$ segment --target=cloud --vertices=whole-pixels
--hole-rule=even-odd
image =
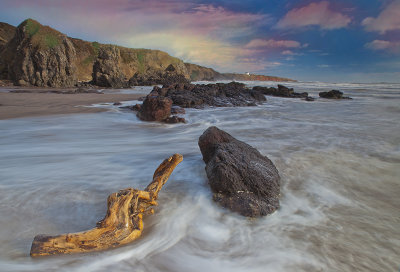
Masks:
[[[297,41],[291,40],[280,40],[268,39],[270,40],[262,39],[254,39],[245,45],[245,48],[300,48],[301,44]]]
[[[379,40],[375,40],[371,42],[366,44],[365,43],[365,47],[372,50],[382,50],[389,51],[393,53],[400,53],[400,42],[393,41]]]
[[[375,32],[379,32],[380,34],[384,34],[388,31],[396,30],[400,30],[400,0],[395,0],[384,9],[376,18],[370,17],[365,18],[362,22],[362,26],[363,25],[367,31]]]
[[[290,55],[294,55],[296,54],[292,51],[290,50],[286,50],[281,53],[283,55],[287,55],[292,56]]]
[[[331,30],[336,29],[343,28],[348,26],[352,20],[350,17],[344,14],[334,11],[329,8],[329,1],[323,1],[321,2],[314,2],[300,8],[296,8],[289,11],[282,19],[277,22],[276,28],[282,29],[295,28],[300,28],[308,26],[318,26],[324,30]]]
[[[281,52],[282,55],[291,56],[300,56],[305,54],[301,53],[294,52],[291,50],[285,50]]]

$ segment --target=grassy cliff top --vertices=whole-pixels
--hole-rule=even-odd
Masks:
[[[65,35],[58,31],[48,26],[44,26],[35,20],[31,19],[27,19],[21,23],[18,27],[18,29],[22,30],[31,40],[32,45],[39,47],[41,49],[49,49],[53,48],[57,46],[61,43],[62,39]]]

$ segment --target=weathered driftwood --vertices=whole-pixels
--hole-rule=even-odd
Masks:
[[[182,155],[178,154],[174,155],[163,161],[154,173],[153,180],[144,191],[128,188],[112,194],[108,197],[107,202],[108,209],[105,218],[97,223],[96,227],[90,230],[82,232],[65,234],[55,236],[37,235],[33,241],[30,253],[31,257],[59,254],[64,254],[84,252],[97,251],[120,246],[131,242],[136,239],[141,235],[143,228],[143,215],[155,211],[150,207],[157,204],[156,200],[159,192],[168,179],[174,169],[183,159]]]

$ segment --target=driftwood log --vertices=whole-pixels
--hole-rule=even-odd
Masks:
[[[128,188],[112,194],[108,196],[107,203],[108,208],[107,213],[104,219],[98,222],[96,227],[90,230],[82,232],[65,234],[55,236],[37,235],[33,240],[30,253],[31,257],[59,254],[64,254],[97,251],[120,246],[131,242],[141,236],[143,228],[143,214],[155,213],[151,206],[157,205],[156,200],[159,192],[168,179],[174,169],[183,159],[182,155],[178,154],[174,155],[163,161],[154,173],[153,180],[144,191]]]

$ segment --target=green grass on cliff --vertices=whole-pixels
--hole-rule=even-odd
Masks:
[[[93,64],[97,57],[99,52],[100,44],[97,42],[92,42],[91,45],[91,50],[89,50],[90,55],[85,58],[81,63],[86,66],[90,64]]]
[[[139,51],[135,54],[137,55],[138,65],[138,69],[139,73],[143,74],[145,71],[145,53],[143,51]]]
[[[26,23],[26,29],[25,27],[27,33],[32,37],[33,36],[38,32],[40,28],[40,24],[35,21],[31,19],[28,19]]]
[[[28,19],[24,22],[25,24],[25,32],[28,34],[32,41],[32,44],[36,45],[41,49],[51,49],[57,46],[61,43],[60,38],[61,33],[47,26],[43,26],[39,23],[34,20],[30,19]]]
[[[44,41],[46,45],[49,48],[53,48],[60,44],[58,37],[54,35],[50,34],[46,34],[44,37]]]

